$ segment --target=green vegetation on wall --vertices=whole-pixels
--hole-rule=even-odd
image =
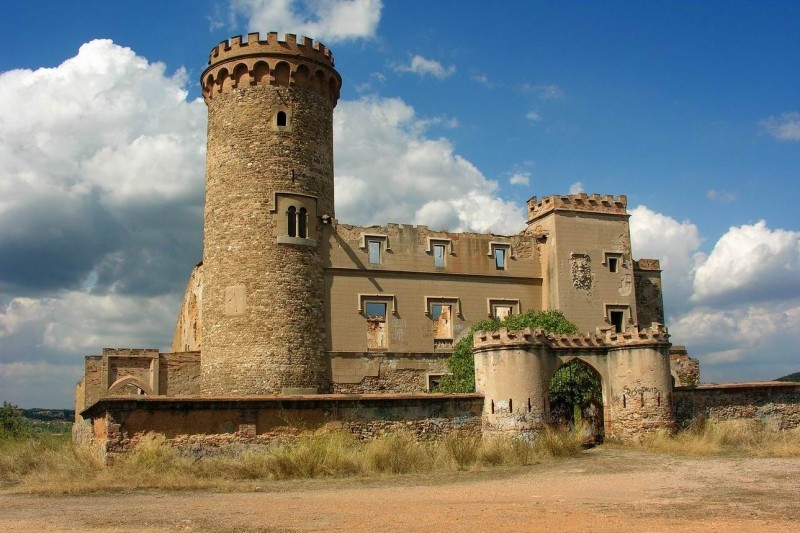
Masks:
[[[475,331],[496,331],[503,327],[512,330],[519,330],[529,327],[533,329],[542,329],[548,332],[563,334],[578,334],[578,329],[575,325],[568,321],[561,311],[555,310],[537,312],[530,310],[525,313],[517,315],[510,315],[502,321],[491,319],[483,320],[474,324],[470,329],[455,345],[451,356],[448,361],[448,366],[452,374],[443,376],[435,392],[456,393],[467,393],[475,391],[474,357],[473,352],[473,340]]]

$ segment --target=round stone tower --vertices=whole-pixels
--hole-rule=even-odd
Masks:
[[[333,113],[342,83],[329,50],[319,43],[290,34],[280,41],[276,33],[269,33],[265,42],[254,32],[245,43],[237,36],[212,49],[208,66],[200,78],[208,111],[208,130],[205,209],[204,214],[202,392],[208,395],[239,395],[330,392],[330,365],[325,352],[324,280],[322,259],[323,227],[334,218],[333,142]]]

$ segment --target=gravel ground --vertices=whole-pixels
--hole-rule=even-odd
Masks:
[[[148,491],[57,497],[16,494],[9,490],[0,491],[0,531],[165,532],[277,533],[290,532],[427,532],[490,533],[550,531],[569,532],[800,532],[800,458],[787,459],[731,458],[685,458],[611,448],[597,448],[577,458],[553,461],[530,467],[451,474],[420,475],[362,479],[245,483],[239,492],[158,492]]]

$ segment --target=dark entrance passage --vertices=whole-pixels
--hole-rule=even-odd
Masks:
[[[580,360],[574,359],[557,370],[550,382],[548,391],[550,410],[550,422],[554,427],[569,428],[582,427],[588,439],[596,443],[602,442],[604,426],[601,379],[599,374],[592,367]]]

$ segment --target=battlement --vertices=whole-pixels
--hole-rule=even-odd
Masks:
[[[537,347],[546,347],[550,349],[593,350],[599,349],[606,350],[619,347],[660,344],[669,344],[669,334],[667,328],[661,324],[653,323],[651,327],[640,330],[634,325],[619,333],[598,328],[594,333],[571,335],[563,335],[548,333],[543,330],[526,328],[522,330],[510,330],[503,328],[497,331],[479,331],[474,334],[474,349],[478,351],[496,348],[511,347],[526,345]]]
[[[201,85],[206,104],[216,96],[252,86],[267,85],[290,87],[311,90],[330,100],[332,106],[336,105],[342,84],[341,77],[335,69],[333,55],[326,46],[307,37],[297,38],[296,34],[286,34],[282,41],[276,32],[267,33],[267,40],[260,40],[259,32],[249,34],[245,42],[240,35],[221,42],[211,50],[207,67],[201,75]]]
[[[615,198],[611,195],[590,194],[582,193],[578,194],[545,196],[539,202],[536,196],[531,197],[528,202],[529,223],[553,211],[578,211],[620,215],[627,215],[627,198],[624,194]]]
[[[319,62],[330,67],[334,67],[334,58],[330,50],[323,44],[308,37],[301,37],[299,41],[296,34],[285,34],[284,40],[279,39],[277,32],[268,32],[266,40],[260,40],[260,32],[248,33],[246,42],[241,35],[233,37],[212,48],[209,57],[208,66],[235,58],[252,55],[272,55],[276,54],[290,56],[295,56]]]

